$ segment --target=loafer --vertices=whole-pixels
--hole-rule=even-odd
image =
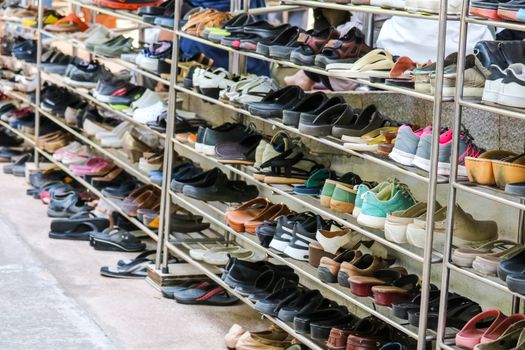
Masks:
[[[295,315],[313,312],[321,305],[324,299],[321,293],[317,290],[310,290],[299,295],[292,301],[288,305],[281,307],[278,313],[278,318],[286,322],[293,322]]]
[[[321,321],[344,317],[349,313],[345,306],[337,307],[319,310],[309,313],[295,316],[293,322],[295,331],[300,334],[310,334],[311,329],[310,327],[311,323]]]
[[[263,313],[274,317],[278,315],[280,309],[286,305],[290,304],[293,300],[300,296],[303,292],[299,287],[296,286],[292,287],[286,287],[279,290],[271,294],[265,298],[258,300],[255,304],[255,309]]]

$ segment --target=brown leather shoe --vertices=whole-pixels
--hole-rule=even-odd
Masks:
[[[324,68],[329,64],[334,63],[354,63],[355,61],[371,51],[371,48],[365,44],[365,36],[358,28],[354,27],[343,37],[339,39],[334,39],[330,40],[325,44],[321,53],[315,57],[315,65]]]
[[[327,28],[318,32],[309,31],[305,33],[300,33],[297,42],[300,46],[292,51],[290,55],[290,59],[294,64],[313,65],[315,61],[315,55],[319,54],[327,43],[332,39],[339,39],[339,32],[333,28]]]
[[[226,221],[228,225],[238,232],[244,232],[245,230],[244,224],[252,220],[271,207],[272,203],[263,198],[256,198],[243,204],[235,209],[228,211],[225,216]]]
[[[326,257],[327,258],[331,259],[335,258],[335,255],[325,251],[321,245],[318,242],[314,241],[310,243],[309,244],[309,249],[308,260],[310,265],[316,268],[318,268],[320,264],[321,259]]]
[[[250,220],[244,223],[245,232],[255,234],[257,227],[265,221],[272,221],[276,218],[282,215],[286,215],[290,213],[290,211],[286,205],[282,204],[274,204],[258,215]]]
[[[338,274],[338,283],[343,286],[349,288],[348,278],[352,276],[372,276],[375,271],[384,268],[389,267],[386,261],[379,257],[373,256],[369,254],[365,254],[358,259],[352,263],[347,262],[343,262],[340,267]]]
[[[362,255],[361,251],[355,250],[349,250],[345,251],[334,258],[322,257],[319,264],[318,271],[319,278],[323,281],[329,283],[333,283],[337,282],[338,273],[343,262],[347,262],[351,264],[355,263]]]

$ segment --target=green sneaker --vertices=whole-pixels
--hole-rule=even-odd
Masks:
[[[351,172],[349,172],[335,179],[327,179],[325,182],[320,195],[321,206],[329,208],[331,205],[331,200],[335,189],[338,184],[352,188],[357,185],[361,184],[362,182],[361,178],[357,175]]]
[[[363,200],[361,210],[357,220],[359,224],[369,227],[376,228],[384,228],[387,215],[395,211],[404,210],[409,208],[415,204],[416,202],[407,185],[394,182],[389,183],[378,192],[370,191],[363,195]]]
[[[330,208],[336,212],[345,213],[351,213],[354,208],[357,194],[357,192],[352,186],[348,186],[340,183],[336,185],[336,186],[333,192],[330,203]]]
[[[364,183],[359,185],[357,189],[357,193],[354,208],[351,215],[357,218],[360,213],[363,201],[364,195],[369,192],[377,193],[381,191],[385,187],[392,182],[388,180],[378,184],[376,183]]]

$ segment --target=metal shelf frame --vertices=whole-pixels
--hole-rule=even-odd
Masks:
[[[439,307],[439,317],[437,334],[436,349],[454,350],[458,348],[450,345],[445,336],[448,294],[449,294],[451,274],[452,271],[462,276],[466,276],[493,288],[507,293],[512,299],[513,312],[519,312],[525,296],[509,290],[505,283],[497,278],[478,275],[471,269],[458,267],[451,262],[452,246],[454,231],[454,217],[458,191],[467,192],[503,205],[518,209],[519,215],[516,242],[524,243],[525,198],[511,195],[498,189],[485,186],[475,186],[458,179],[459,149],[460,133],[464,108],[471,108],[506,116],[525,120],[525,113],[508,109],[503,106],[500,108],[463,98],[464,74],[468,26],[471,23],[520,30],[525,31],[525,25],[516,23],[473,18],[469,16],[469,1],[463,1],[460,22],[460,31],[457,66],[457,72],[455,98],[455,113],[453,121],[453,137],[451,161],[451,171],[449,183],[449,192],[447,214],[447,222],[441,279],[441,291]]]
[[[206,162],[222,168],[286,199],[334,220],[420,263],[422,271],[421,311],[419,328],[408,327],[357,298],[350,296],[348,290],[324,283],[306,266],[268,251],[269,255],[280,262],[293,267],[304,277],[317,284],[320,289],[332,292],[342,299],[383,320],[410,337],[418,340],[417,350],[424,350],[428,340],[435,339],[435,334],[427,329],[427,321],[431,267],[443,258],[444,273],[448,273],[449,252],[445,251],[443,255],[433,250],[434,213],[437,184],[449,181],[437,175],[439,127],[433,128],[433,139],[431,157],[431,172],[423,174],[409,167],[405,168],[367,153],[362,153],[345,149],[343,145],[330,138],[318,138],[299,134],[297,129],[284,125],[280,121],[264,119],[253,115],[244,110],[186,89],[176,83],[180,39],[184,38],[196,41],[225,50],[230,53],[235,67],[243,72],[245,58],[249,57],[330,76],[330,72],[317,68],[300,66],[286,61],[276,60],[254,53],[235,50],[182,32],[179,28],[182,0],[175,0],[174,27],[170,28],[144,23],[141,17],[127,11],[114,10],[84,3],[78,0],[66,0],[73,12],[81,8],[89,10],[94,14],[99,13],[113,16],[119,19],[132,22],[138,26],[128,30],[139,30],[139,38],[144,38],[144,29],[155,28],[173,34],[173,47],[171,61],[172,68],[169,81],[121,59],[108,59],[88,51],[92,56],[104,62],[111,62],[161,83],[169,86],[168,114],[166,133],[155,133],[164,140],[164,158],[162,183],[158,188],[162,190],[160,214],[161,221],[158,232],[154,232],[134,218],[126,217],[151,237],[157,240],[156,268],[168,273],[168,252],[173,253],[182,257],[223,286],[223,282],[201,263],[192,260],[185,250],[169,241],[170,209],[173,199],[178,204],[198,212],[224,231],[226,241],[232,236],[258,249],[263,249],[252,237],[234,231],[223,222],[213,217],[212,213],[221,214],[220,210],[209,204],[204,204],[208,210],[202,210],[189,199],[170,191],[170,183],[174,152],[180,149],[191,152]],[[195,150],[173,138],[176,130],[175,119],[178,93],[196,97],[230,110],[243,117],[264,122],[275,127],[330,147],[335,152],[357,157],[427,184],[427,238],[424,250],[415,251],[388,241],[378,232],[368,230],[356,224],[350,217],[340,216],[321,208],[310,198],[300,198],[291,194],[289,190],[256,181],[245,169],[223,164],[212,158],[195,153]],[[442,103],[454,100],[443,96],[443,71],[447,20],[462,19],[462,31],[466,31],[465,7],[461,17],[447,15],[447,0],[441,0],[440,14],[426,14],[384,9],[368,6],[342,5],[331,3],[306,0],[283,0],[282,5],[257,9],[249,9],[247,0],[232,1],[232,14],[246,13],[259,14],[296,10],[303,10],[314,7],[416,18],[438,21],[439,25],[436,64],[436,87],[434,96],[361,79],[352,79],[364,85],[433,102],[432,123],[436,127],[441,124]],[[40,72],[44,36],[69,43],[75,52],[84,49],[80,43],[70,38],[49,33],[43,30],[43,1],[38,1],[37,40],[37,76],[39,87],[46,80],[65,87],[101,108],[114,112],[121,118],[139,127],[151,130],[146,126],[135,121],[124,113],[112,110],[109,105],[99,102],[83,89],[67,86],[60,77]],[[98,152],[111,159],[129,173],[146,183],[151,183],[148,177],[113,152],[102,147],[65,123],[62,119],[48,113],[40,108],[40,89],[37,89],[34,103],[28,100],[19,99],[30,104],[35,110],[35,141],[40,133],[40,119],[46,117]],[[117,203],[107,198],[99,191],[81,178],[71,173],[67,167],[53,159],[51,155],[35,146],[35,154],[51,161],[95,194],[106,199],[115,209],[123,214]],[[267,317],[306,345],[316,350],[322,347],[303,336],[296,334],[290,326],[276,319]],[[465,105],[458,88],[455,96],[456,106]],[[452,181],[448,187],[454,192],[461,185]],[[30,137],[14,130],[18,134],[34,144]],[[455,163],[452,179],[456,177]],[[454,145],[457,157],[457,139]],[[4,127],[10,127],[6,123],[0,122]],[[474,188],[485,196],[485,192]],[[501,203],[508,204],[504,198]]]

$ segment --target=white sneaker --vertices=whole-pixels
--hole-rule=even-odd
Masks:
[[[132,127],[131,123],[126,121],[121,123],[111,130],[109,131],[105,130],[105,131],[98,132],[95,134],[95,138],[99,140],[106,138],[113,137],[122,137],[124,133]]]
[[[83,122],[83,126],[82,127],[86,134],[90,136],[94,136],[99,132],[103,132],[108,131],[108,130],[97,123],[92,121],[91,120],[86,118]]]
[[[161,97],[155,92],[149,89],[146,89],[146,90],[139,99],[131,103],[131,109],[135,110],[135,109],[148,107],[158,102],[159,102],[163,101]]]
[[[163,112],[167,111],[167,107],[162,100],[158,102],[145,108],[140,108],[134,111],[133,118],[134,119],[139,122],[145,124],[156,121],[158,116],[160,116]]]

